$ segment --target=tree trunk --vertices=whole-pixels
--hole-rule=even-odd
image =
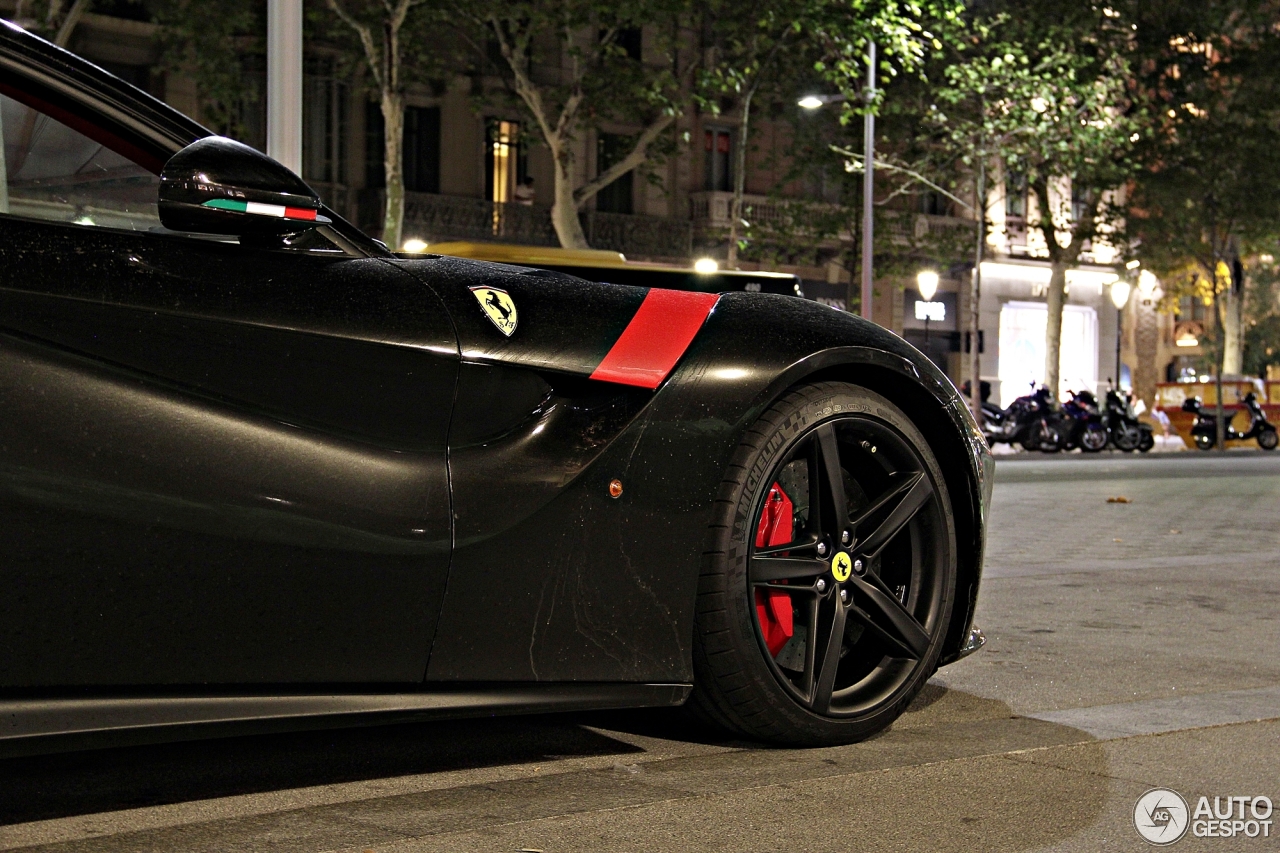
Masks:
[[[383,90],[381,107],[384,123],[384,163],[386,204],[383,228],[383,240],[392,251],[398,251],[401,246],[404,210],[403,154],[403,132],[404,112],[403,95],[397,92]]]
[[[1045,384],[1054,400],[1059,396],[1062,322],[1066,285],[1065,278],[1067,263],[1055,260],[1052,265],[1051,276],[1048,287],[1047,302]]]
[[[1235,293],[1233,289],[1229,289],[1221,295],[1224,301],[1223,349],[1222,372],[1227,375],[1243,375],[1243,348],[1242,311],[1243,295]]]
[[[731,269],[737,269],[738,257],[739,229],[743,216],[743,200],[745,187],[746,155],[749,136],[749,121],[751,104],[755,87],[750,87],[743,96],[741,122],[738,129],[738,143],[734,158],[734,189],[730,212],[730,222],[727,266]]]
[[[89,5],[90,0],[76,0],[59,26],[57,33],[53,38],[53,42],[57,45],[64,48],[68,46],[72,34]]]
[[[551,213],[552,223],[562,248],[572,249],[585,249],[590,248],[582,228],[575,197],[574,176],[575,159],[563,146],[558,153],[553,147],[554,177],[554,198]],[[573,143],[560,143],[566,145]]]

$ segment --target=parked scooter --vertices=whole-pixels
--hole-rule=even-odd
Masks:
[[[984,400],[982,406],[983,419],[982,430],[989,443],[1019,443],[1027,450],[1039,450],[1052,453],[1061,449],[1061,438],[1056,414],[1047,387],[1041,387],[1032,393],[1016,398],[1006,410]]]
[[[1277,435],[1276,427],[1267,421],[1265,414],[1254,392],[1249,392],[1243,401],[1251,416],[1251,422],[1249,428],[1241,433],[1232,426],[1229,416],[1225,417],[1225,439],[1229,441],[1255,439],[1260,447],[1265,450],[1274,450],[1280,440]],[[1206,410],[1198,398],[1192,396],[1183,403],[1182,410],[1196,415],[1196,420],[1191,430],[1194,441],[1198,449],[1208,451],[1217,445],[1216,408]]]
[[[1058,427],[1061,448],[1068,450],[1078,447],[1084,452],[1095,453],[1105,448],[1108,440],[1108,432],[1099,411],[1096,397],[1089,391],[1072,392],[1071,398],[1062,405],[1058,420]]]
[[[1153,428],[1148,424],[1139,421],[1133,408],[1131,395],[1122,395],[1115,388],[1107,390],[1105,411],[1101,414],[1111,442],[1118,449],[1124,452],[1149,452],[1154,446]]]

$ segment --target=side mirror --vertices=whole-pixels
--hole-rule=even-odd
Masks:
[[[212,136],[193,142],[173,156],[162,169],[159,193],[159,216],[164,227],[177,231],[234,235],[244,237],[272,237],[301,232],[332,221],[318,213],[322,204],[317,194],[300,178],[284,166],[247,145],[224,137]]]

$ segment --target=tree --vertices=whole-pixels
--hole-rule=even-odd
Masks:
[[[762,88],[785,88],[804,72],[816,72],[830,84],[867,102],[858,85],[870,41],[879,45],[879,66],[886,75],[916,69],[927,54],[941,45],[923,22],[954,20],[962,5],[954,0],[933,0],[924,4],[875,3],[864,0],[837,3],[832,0],[761,0],[744,13],[739,3],[715,9],[715,54],[707,75],[715,90],[736,96],[739,119],[729,231],[728,263],[735,267],[740,246],[739,234],[743,223],[743,198],[752,106]],[[846,109],[846,118],[861,112]],[[874,101],[863,107],[875,110]]]
[[[1274,256],[1266,255],[1270,260],[1259,258],[1257,262],[1246,267],[1246,286],[1243,357],[1243,373],[1266,378],[1269,370],[1280,365],[1280,271],[1275,264]]]
[[[1032,68],[1047,85],[1043,94],[1024,104],[1009,105],[1030,130],[1018,145],[1019,163],[1036,204],[1028,216],[1028,228],[1038,231],[1052,271],[1048,287],[1045,382],[1052,393],[1058,395],[1062,315],[1065,302],[1067,269],[1077,263],[1086,244],[1108,243],[1120,251],[1126,222],[1122,194],[1137,168],[1135,147],[1145,129],[1142,109],[1129,93],[1130,63],[1117,38],[1107,38],[1108,23],[1094,29],[1056,28],[1030,52]],[[1077,52],[1063,47],[1091,43],[1095,51]]]
[[[1137,30],[1145,62],[1139,81],[1153,103],[1154,132],[1143,147],[1145,167],[1134,184],[1130,218],[1142,261],[1165,280],[1166,309],[1177,305],[1183,296],[1197,297],[1213,308],[1217,329],[1209,338],[1218,378],[1243,372],[1244,332],[1242,314],[1249,270],[1260,267],[1249,259],[1275,252],[1280,240],[1280,197],[1270,189],[1280,183],[1280,164],[1273,152],[1280,128],[1280,108],[1273,95],[1280,82],[1280,36],[1274,29],[1274,10],[1244,0],[1166,9],[1146,9]]]
[[[420,50],[430,45],[430,34],[421,28],[411,39],[406,37],[411,27],[424,25],[428,10],[421,8],[427,0],[326,0],[328,9],[354,33],[378,95],[384,130],[385,207],[382,240],[393,249],[400,247],[404,212],[403,143],[405,86],[411,69],[419,69],[422,63],[406,62],[406,51],[412,46]]]
[[[90,8],[92,0],[75,0],[68,6],[65,0],[46,0],[42,4],[31,0],[17,0],[12,19],[21,25],[41,34],[58,46],[65,47],[69,44],[70,37],[83,15]]]
[[[1008,27],[1008,17],[998,16],[991,20],[974,22],[968,38],[957,41],[957,55],[943,67],[941,84],[929,93],[931,97],[923,122],[931,131],[923,158],[933,166],[958,165],[973,176],[973,204],[962,203],[975,215],[976,234],[969,302],[970,360],[969,364],[970,406],[976,417],[981,418],[981,390],[979,338],[982,261],[989,233],[988,216],[992,201],[992,183],[987,176],[988,167],[1003,159],[1007,177],[1010,164],[1032,160],[1040,127],[1038,105],[1050,103],[1061,66],[1070,60],[1061,55],[1033,62],[1022,43],[1001,39],[1002,31]]]
[[[150,0],[147,4],[159,27],[158,34],[161,50],[161,65],[171,74],[190,74],[195,82],[202,120],[221,135],[243,138],[242,105],[252,95],[245,79],[241,58],[246,51],[262,52],[265,33],[265,7],[259,0],[221,0],[217,4],[192,0]]]
[[[1040,48],[1038,58],[1018,39],[1021,34],[1008,15],[998,14],[936,29],[945,36],[946,49],[924,66],[920,75],[903,75],[887,90],[885,131],[892,144],[877,157],[876,167],[891,186],[887,200],[899,194],[927,191],[941,194],[974,216],[974,234],[963,250],[948,239],[933,247],[915,246],[915,250],[925,249],[936,261],[961,262],[967,253],[971,267],[968,326],[970,342],[978,341],[981,268],[990,231],[988,213],[995,199],[995,183],[988,174],[1006,163],[1022,163],[1035,157],[1042,141],[1045,109],[1036,109],[1054,100],[1064,68],[1073,62],[1071,51]],[[979,348],[971,342],[969,368],[972,410],[980,417]],[[861,171],[861,155],[844,149],[854,171]]]
[[[562,247],[587,248],[587,242],[578,215],[583,206],[602,189],[660,153],[668,131],[692,101],[696,72],[702,58],[696,49],[696,30],[685,29],[693,14],[686,0],[560,0],[556,3],[501,0],[460,0],[449,5],[450,16],[479,64],[499,74],[513,100],[529,119],[551,154],[554,173],[552,222]],[[613,123],[640,127],[626,155],[593,178],[580,179],[578,147],[589,131]]]

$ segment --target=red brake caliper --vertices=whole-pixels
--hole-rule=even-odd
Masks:
[[[759,621],[766,645],[772,655],[776,656],[794,633],[791,597],[787,592],[756,588],[755,599]],[[785,544],[793,540],[793,503],[776,482],[770,488],[760,519],[755,541],[756,548],[771,547]]]

